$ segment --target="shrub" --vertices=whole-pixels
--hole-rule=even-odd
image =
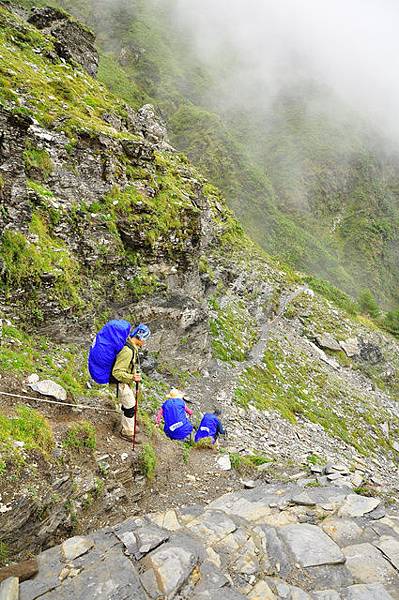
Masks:
[[[371,291],[369,289],[365,289],[360,293],[359,298],[359,305],[361,312],[373,318],[377,318],[380,314],[380,310],[377,302]]]
[[[82,421],[75,424],[70,427],[63,442],[63,446],[67,448],[71,448],[80,450],[84,448],[95,449],[96,447],[96,431],[94,426],[89,421]]]
[[[383,327],[388,331],[397,337],[399,337],[399,309],[388,312],[384,318],[382,322]]]
[[[139,457],[139,462],[142,472],[148,480],[152,480],[154,477],[156,468],[157,460],[155,449],[153,447],[150,443],[145,443]]]

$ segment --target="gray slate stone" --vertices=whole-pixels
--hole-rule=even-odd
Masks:
[[[133,598],[137,600],[147,600],[137,572],[131,561],[123,554],[122,546],[117,546],[106,552],[101,561],[94,561],[73,578],[67,578],[61,583],[57,576],[59,587],[51,589],[46,594],[22,595],[20,600],[24,600],[29,597],[35,600],[40,596],[40,600],[86,600],[90,597],[97,600],[120,600],[126,598]],[[25,592],[29,590],[29,582],[25,582]]]
[[[384,586],[378,583],[365,585],[361,584],[355,585],[348,588],[344,596],[345,600],[393,600],[392,596],[385,590]]]
[[[395,568],[399,571],[399,539],[388,536],[382,536],[379,541],[374,543],[374,544],[388,559]]]
[[[324,590],[322,591],[318,591],[313,593],[312,596],[314,600],[341,600],[341,597],[337,591],[333,590]]]
[[[314,525],[304,524],[293,524],[279,528],[278,534],[286,543],[298,562],[304,567],[331,564],[337,564],[345,562],[345,557],[338,546],[318,527]]]
[[[371,512],[380,505],[381,501],[379,498],[375,498],[362,496],[355,494],[349,494],[345,502],[342,506],[339,511],[339,516],[360,517],[366,514]]]
[[[396,583],[399,590],[399,579],[396,571],[389,562],[385,559],[380,551],[376,547],[369,543],[364,543],[345,547],[343,551],[347,559],[346,565],[354,577],[354,580],[360,583]]]
[[[187,539],[187,545],[182,536],[174,542],[170,541],[155,550],[144,559],[142,564],[146,570],[142,579],[143,584],[152,598],[156,598],[164,596],[168,598],[173,596],[182,586],[186,582],[199,559],[199,555],[194,546]],[[148,585],[150,578],[157,583],[155,591],[153,584]]]
[[[18,578],[14,577],[10,577],[1,583],[0,584],[0,600],[19,600],[19,582]]]
[[[65,401],[67,398],[67,393],[65,389],[61,386],[55,382],[51,380],[42,380],[36,383],[30,384],[31,389],[43,395],[52,397],[60,401]]]
[[[66,561],[72,561],[77,558],[89,551],[93,547],[94,543],[90,538],[86,537],[79,536],[75,536],[64,541],[62,545],[62,551]]]
[[[363,531],[353,520],[347,519],[340,519],[335,517],[331,517],[322,522],[321,526],[324,532],[328,535],[341,547],[350,545],[359,540],[360,537]]]
[[[329,333],[323,333],[323,334],[316,336],[316,340],[320,347],[324,348],[322,349],[327,349],[335,351],[339,351],[341,350],[341,346],[340,345],[334,337]]]

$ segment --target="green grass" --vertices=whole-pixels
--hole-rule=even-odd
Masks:
[[[46,180],[49,177],[53,170],[53,164],[50,155],[46,150],[34,147],[29,144],[23,153],[23,157],[26,171],[29,176],[33,176],[35,175]]]
[[[3,542],[0,541],[0,566],[2,566],[6,565],[9,557],[9,549],[7,544]]]
[[[221,307],[216,298],[213,298],[210,303],[211,312],[210,329],[212,336],[212,343],[213,355],[217,358],[226,362],[239,361],[245,360],[249,351],[257,340],[258,335],[244,301],[238,300],[233,297],[228,305]]]
[[[259,453],[247,455],[243,455],[238,453],[229,453],[229,455],[232,467],[241,473],[250,472],[256,470],[257,467],[270,462],[274,460],[270,458]]]
[[[140,466],[142,472],[149,481],[153,480],[155,475],[157,460],[156,452],[153,446],[149,443],[145,443],[141,451],[139,459]]]
[[[389,441],[384,438],[380,425],[388,417],[383,409],[372,406],[368,396],[345,386],[345,382],[337,375],[328,374],[318,362],[313,361],[288,342],[282,343],[272,338],[264,355],[262,365],[246,369],[235,391],[235,401],[246,407],[251,403],[260,410],[275,411],[292,423],[296,423],[298,416],[302,416],[312,422],[319,424],[332,436],[340,438],[364,454],[369,454],[378,446],[386,451],[392,451],[391,445],[395,433]],[[395,421],[394,429],[399,426],[399,422]]]
[[[94,426],[89,421],[81,421],[81,422],[71,425],[68,430],[63,441],[63,447],[76,450],[88,449],[92,450],[96,448],[96,431]]]
[[[37,410],[24,406],[18,406],[16,410],[16,417],[8,417],[0,412],[0,451],[3,455],[2,463],[9,461],[24,462],[25,459],[23,451],[37,450],[46,455],[51,451],[54,446],[54,438],[50,425],[44,416]],[[14,446],[13,441],[23,442],[23,450]]]

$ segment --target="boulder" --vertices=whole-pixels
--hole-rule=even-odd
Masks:
[[[51,380],[42,380],[28,385],[32,388],[31,389],[43,395],[52,397],[60,401],[65,401],[67,398],[67,392],[62,386]]]
[[[317,343],[321,348],[330,350],[335,351],[340,351],[341,349],[340,343],[329,333],[325,332],[323,334],[316,336],[316,341]]]
[[[76,536],[66,540],[62,545],[62,551],[67,561],[72,561],[77,558],[86,553],[93,547],[94,543],[90,538],[81,536]]]
[[[355,494],[350,494],[346,499],[345,503],[341,507],[338,514],[342,517],[360,517],[372,511],[380,505],[381,501],[379,498],[375,498],[362,496]]]
[[[360,353],[360,349],[358,341],[356,338],[348,338],[347,340],[343,341],[339,341],[340,346],[347,356],[351,358],[352,357],[357,355]]]

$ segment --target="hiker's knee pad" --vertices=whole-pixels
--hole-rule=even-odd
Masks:
[[[122,406],[122,412],[124,413],[125,417],[129,418],[133,418],[135,413],[135,407],[130,408],[126,408]]]

